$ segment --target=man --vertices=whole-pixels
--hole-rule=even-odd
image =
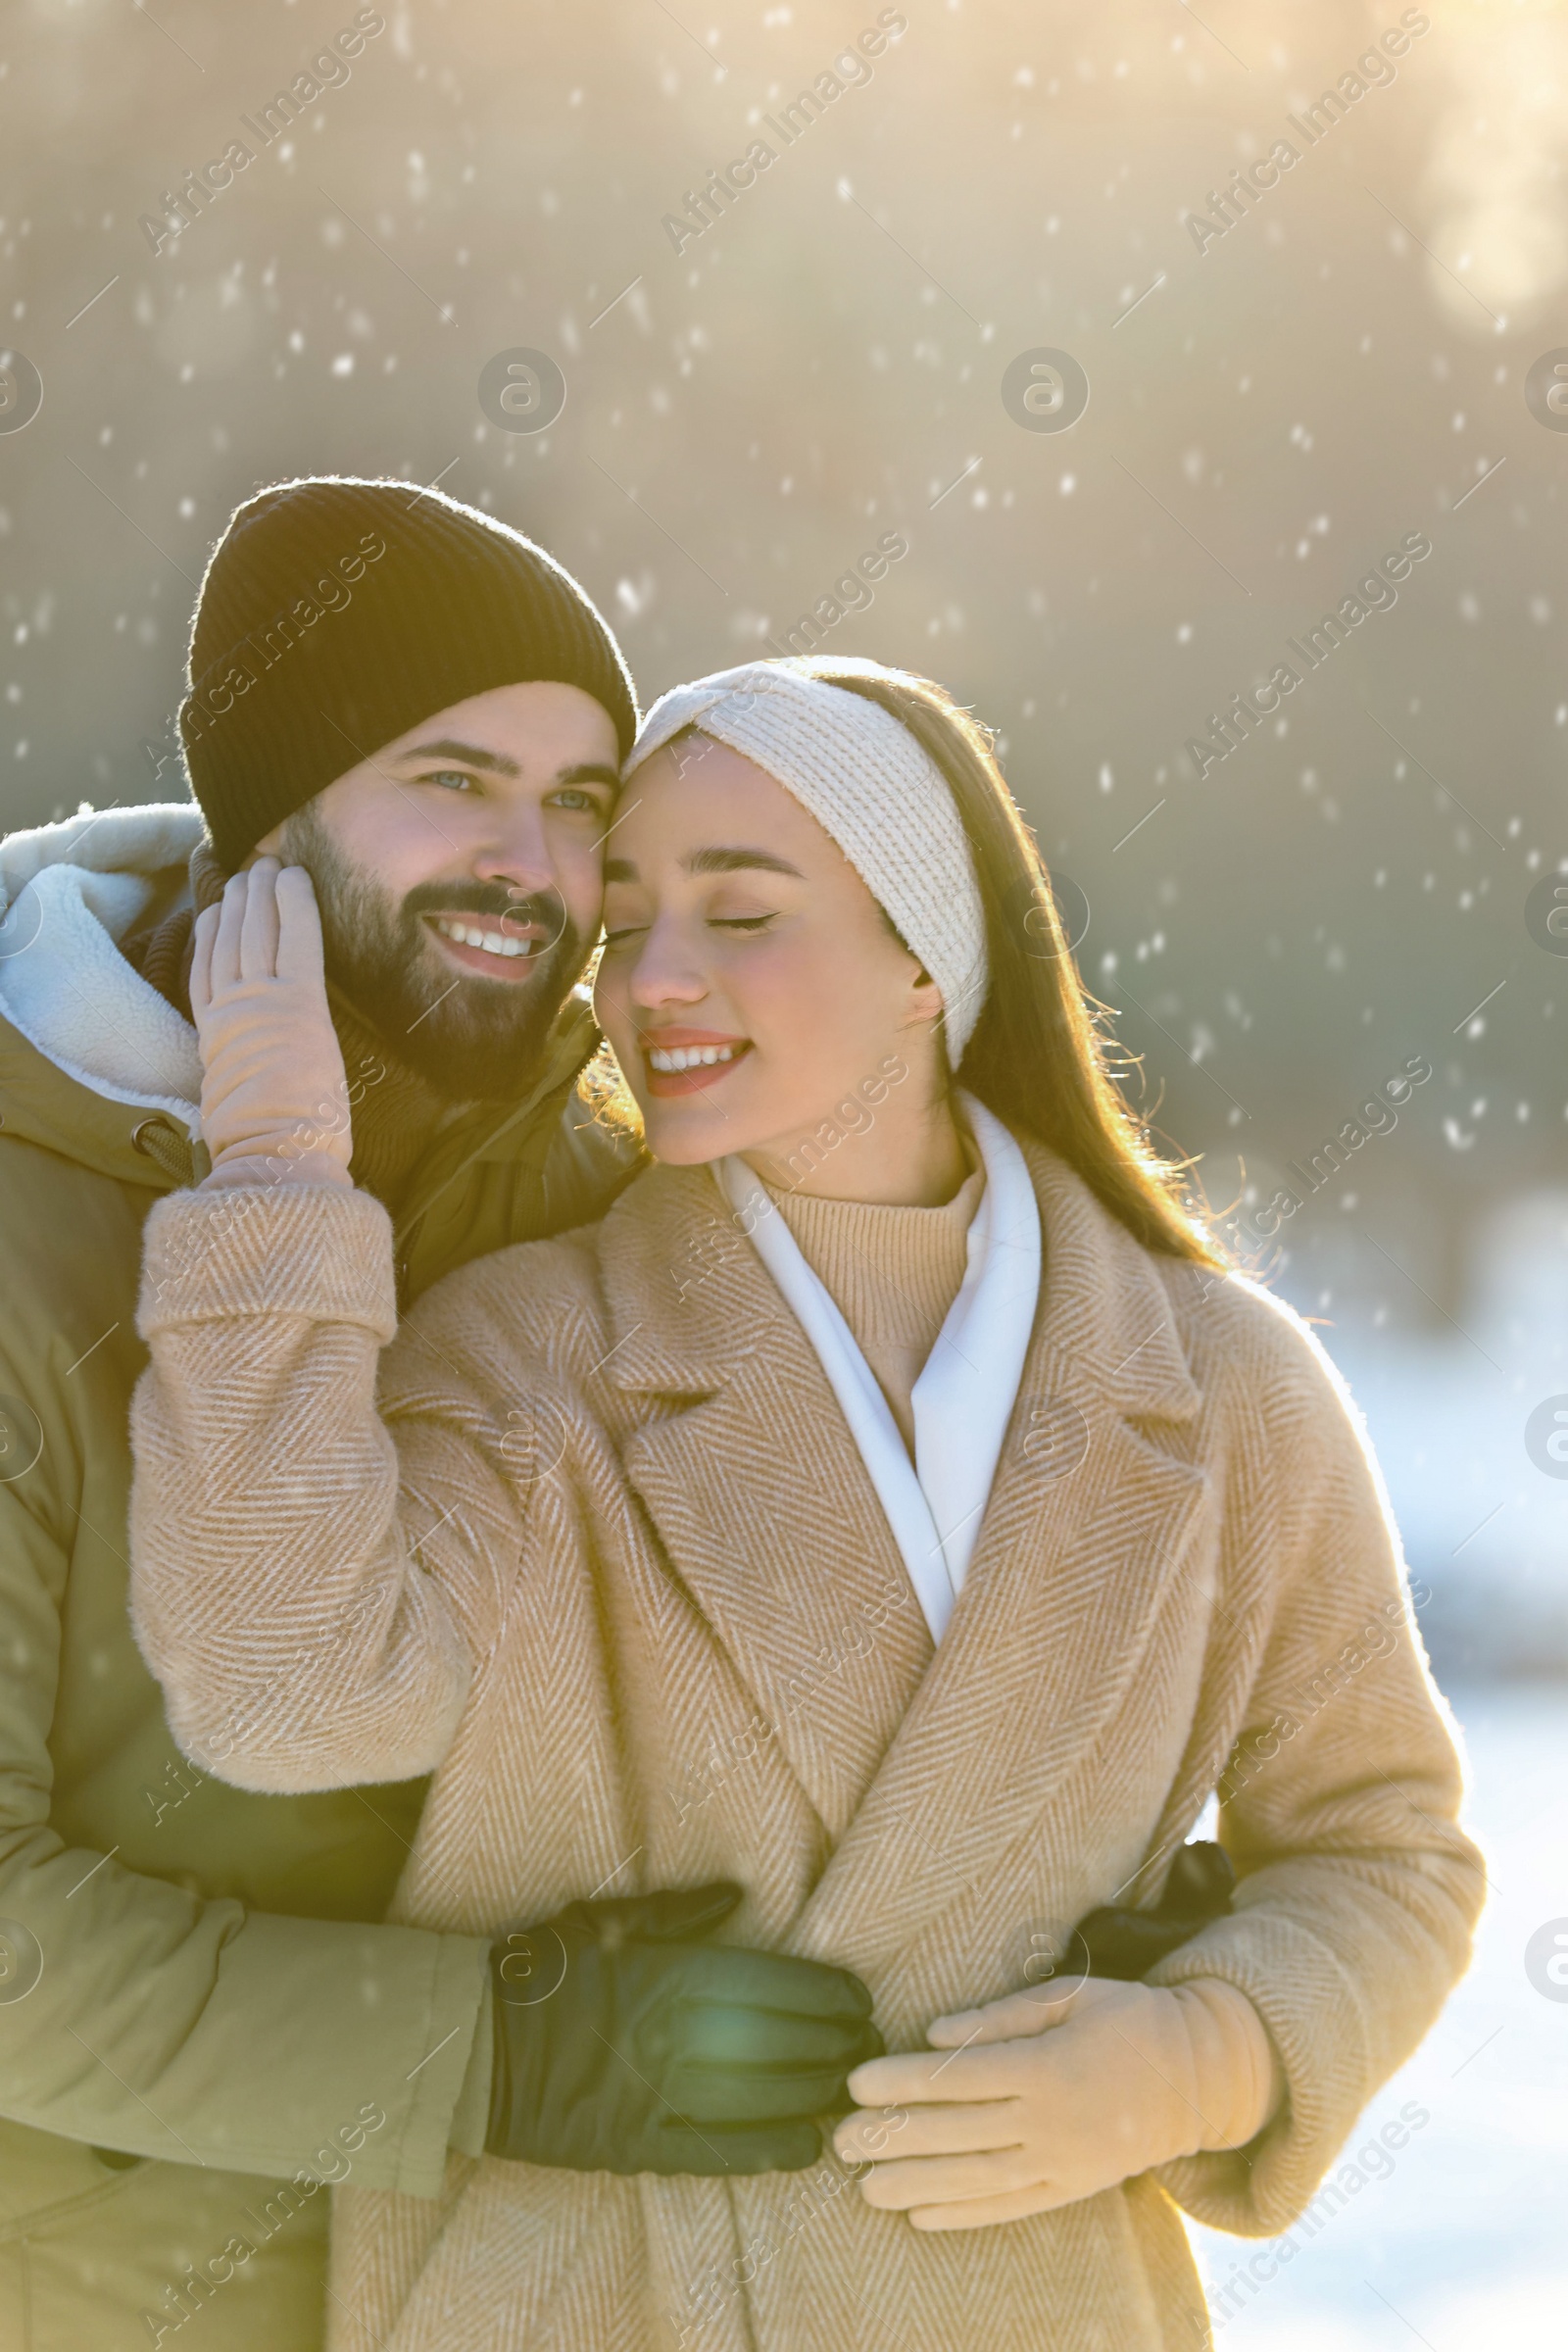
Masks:
[[[209,565],[195,617],[182,732],[196,803],[91,814],[0,844],[0,2343],[57,2352],[165,2343],[190,2319],[205,2352],[303,2352],[319,2339],[327,2179],[435,2194],[450,2143],[481,2147],[490,2072],[487,1941],[379,1925],[423,1796],[422,1784],[291,1797],[241,1793],[180,1756],[125,1618],[126,1404],[145,1356],[134,1331],[141,1223],[160,1195],[201,1176],[200,1069],[186,992],[194,909],[263,852],[310,868],[321,907],[331,998],[352,1102],[353,1176],[392,1211],[405,1300],[470,1256],[601,1214],[637,1160],[599,1119],[583,1075],[599,1040],[577,982],[600,926],[600,848],[637,718],[631,682],[612,636],[584,592],[539,548],[483,514],[403,484],[318,478],[270,487],[237,510]]]

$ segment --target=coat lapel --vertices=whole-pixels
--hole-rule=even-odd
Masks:
[[[1200,1406],[1172,1320],[1165,1288],[1147,1256],[1053,1155],[1026,1146],[1042,1212],[1046,1257],[1035,1334],[978,1544],[950,1628],[857,1815],[811,1897],[796,1939],[801,1949],[855,1950],[858,1963],[879,1974],[900,1969],[914,1932],[927,1933],[956,1904],[974,1911],[1000,1859],[1037,1820],[1123,1703],[1173,1591],[1190,1606],[1203,1606],[1205,1476],[1137,1426],[1189,1421]]]
[[[814,1352],[751,1245],[734,1227],[709,1171],[660,1169],[644,1177],[604,1238],[606,1291],[616,1344],[606,1368],[625,1392],[655,1392],[670,1408],[641,1426],[622,1447],[627,1474],[654,1522],[668,1559],[775,1734],[767,1746],[795,1776],[834,1840],[844,1834],[931,1659],[931,1642],[880,1503]]]

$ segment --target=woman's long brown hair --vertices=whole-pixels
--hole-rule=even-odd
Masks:
[[[1032,1137],[1058,1154],[1140,1244],[1162,1254],[1219,1267],[1230,1262],[1185,1186],[1186,1170],[1161,1156],[1112,1073],[1106,1008],[1085,991],[1067,944],[1044,859],[1001,772],[988,731],[942,687],[924,677],[876,665],[847,665],[825,656],[779,663],[873,701],[902,723],[936,762],[952,790],[970,847],[986,917],[990,982],[988,998],[957,1070],[957,1079],[1012,1131]]]

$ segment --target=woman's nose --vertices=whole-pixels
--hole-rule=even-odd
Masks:
[[[631,976],[630,991],[633,1002],[640,1009],[652,1011],[673,1004],[689,1005],[698,1002],[707,994],[707,982],[690,956],[682,952],[679,940],[656,924],[649,932]]]

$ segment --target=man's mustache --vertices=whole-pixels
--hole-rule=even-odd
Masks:
[[[416,886],[403,900],[404,919],[413,923],[427,913],[467,913],[499,919],[509,917],[519,926],[537,926],[553,944],[568,929],[568,914],[559,891],[549,890],[521,896],[500,884],[486,884],[471,879],[451,884],[428,883]]]

